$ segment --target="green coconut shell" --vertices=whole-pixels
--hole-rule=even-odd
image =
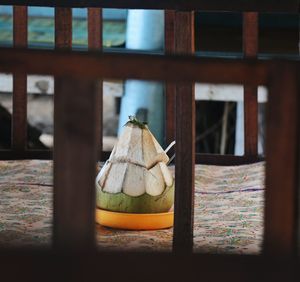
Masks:
[[[123,193],[115,193],[115,194],[102,191],[102,189],[97,184],[96,191],[96,201],[97,207],[102,209],[116,212],[133,213],[159,213],[168,212],[171,208],[174,202],[174,181],[172,186],[166,188],[162,194],[157,196],[151,196],[146,193],[140,196],[136,197],[129,196]]]

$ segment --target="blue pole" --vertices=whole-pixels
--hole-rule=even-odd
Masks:
[[[164,127],[164,84],[160,82],[156,82],[136,80],[126,80],[125,85],[124,96],[122,97],[121,106],[119,126],[119,134],[129,115],[137,116],[140,119],[147,122],[150,129],[159,142],[163,145]],[[155,10],[128,10],[126,42],[126,48],[134,50],[144,50],[148,51],[153,50],[162,50],[164,46],[164,12]]]

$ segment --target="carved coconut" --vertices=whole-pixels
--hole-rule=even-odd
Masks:
[[[99,173],[96,179],[97,202],[97,206],[102,209],[119,212],[138,213],[159,213],[169,211],[173,204],[174,200],[174,180],[167,166],[169,159],[167,155],[152,134],[147,126],[132,118],[124,127],[123,131],[109,158]]]

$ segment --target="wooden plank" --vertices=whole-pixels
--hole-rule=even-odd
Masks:
[[[280,12],[299,13],[299,0],[287,0],[283,1],[265,0],[256,1],[250,0],[228,0],[224,1],[216,0],[191,0],[187,1],[183,0],[163,0],[159,1],[151,0],[146,0],[142,1],[138,0],[96,0],[98,1],[90,0],[63,0],[59,1],[59,5],[56,0],[2,0],[1,5],[17,5],[40,6],[49,6],[53,7],[57,6],[66,7],[95,7],[110,8],[143,9],[165,9],[188,10],[226,11],[234,11],[238,12],[245,11],[270,12]]]
[[[54,228],[53,239],[54,247],[59,250],[71,249],[74,250],[87,250],[94,247],[95,239],[95,230],[94,226],[95,220],[95,168],[97,152],[96,147],[99,141],[99,136],[96,135],[96,128],[101,126],[96,122],[96,112],[99,95],[97,83],[88,80],[66,79],[60,78],[56,80],[56,94],[54,110],[54,201]]]
[[[42,74],[67,75],[79,78],[93,78],[97,79],[101,78],[122,79],[128,78],[150,80],[158,80],[188,82],[200,81],[210,83],[246,84],[265,85],[268,80],[268,70],[270,65],[269,61],[235,59],[223,59],[201,58],[192,56],[176,55],[169,55],[163,56],[159,55],[137,54],[124,54],[93,52],[92,53],[71,51],[71,52],[58,50],[54,51],[50,50],[18,50],[7,48],[0,48],[0,72],[12,72],[16,70]],[[298,62],[290,62],[290,64],[298,64]],[[43,60],[43,64],[39,63]]]
[[[258,113],[257,90],[257,86],[247,86],[247,84],[244,88],[244,139],[245,141],[244,146],[244,151],[245,155],[250,155],[254,156],[258,154]]]
[[[89,8],[88,11],[88,46],[90,50],[96,49],[97,50],[102,49],[102,9],[96,8]]]
[[[165,100],[166,98],[165,105],[166,109],[165,110],[165,146],[169,145],[171,142],[175,140],[175,115],[176,87],[174,83],[166,83],[165,92]],[[165,13],[165,54],[173,54],[175,51],[175,11],[171,10],[167,10]],[[170,155],[174,154],[174,150],[170,151]]]
[[[28,19],[27,6],[21,6],[17,7],[13,7],[13,43],[14,47],[18,47],[22,48],[27,47],[28,29]]]
[[[193,232],[194,210],[194,176],[195,154],[195,102],[194,83],[176,83],[176,152],[175,181],[176,185],[175,194],[174,212],[173,251],[183,253],[191,253],[193,249]],[[175,12],[175,53],[193,54],[194,50],[194,12]]]
[[[43,251],[7,251],[1,250],[0,256],[1,270],[1,276],[4,281],[20,281],[29,282],[41,281],[41,276],[47,273],[42,281],[93,281],[98,277],[106,281],[140,281],[140,277],[144,276],[143,281],[199,281],[199,275],[201,275],[201,280],[214,282],[225,281],[239,282],[268,281],[276,282],[283,281],[295,282],[299,280],[299,261],[295,259],[291,260],[268,257],[248,255],[244,256],[232,255],[207,255],[195,254],[187,256],[181,256],[168,253],[139,253],[141,252],[132,253],[122,252],[108,253],[106,252],[86,254],[78,253],[60,254]],[[148,271],[151,264],[152,271]],[[131,270],[134,264],[134,271]],[[118,268],[116,271],[116,264]]]
[[[224,166],[241,165],[254,163],[263,161],[266,160],[262,157],[256,156],[250,156],[252,155],[246,156],[225,155],[211,154],[196,154],[196,164],[215,165]]]
[[[88,8],[88,46],[89,50],[102,50],[102,32],[103,28],[102,23],[102,9],[96,8]],[[102,125],[103,123],[103,83],[101,80],[99,90],[98,96],[99,94],[99,102],[98,107],[96,111],[97,115],[98,123]],[[99,158],[101,161],[101,156],[103,144],[103,135],[102,128],[98,127],[97,129],[97,133],[95,133],[99,136],[98,153]]]
[[[275,69],[270,81],[270,90],[267,115],[267,128],[266,151],[267,166],[266,173],[265,219],[264,252],[269,255],[280,256],[292,256],[296,255],[297,249],[297,227],[299,223],[298,211],[299,169],[299,146],[300,142],[299,133],[300,118],[299,113],[300,102],[299,95],[299,68],[295,68],[291,67],[287,64],[281,64],[280,67]]]
[[[244,85],[244,125],[245,155],[250,155],[254,156],[258,154],[258,113],[257,90],[257,86]],[[256,58],[258,51],[258,13],[253,12],[243,13],[243,42],[244,56],[247,58]]]
[[[60,49],[71,49],[72,47],[72,9],[70,8],[55,8],[55,48]]]
[[[12,128],[12,147],[14,150],[21,151],[26,149],[27,145],[27,77],[26,73],[14,72],[13,77],[13,105]],[[27,46],[27,38],[28,33],[27,26],[28,22],[27,7],[25,6],[21,6],[19,7],[13,7],[13,43],[14,47],[18,47],[23,48]]]
[[[48,160],[52,159],[52,151],[48,150],[26,150],[22,151],[8,150],[0,150],[0,160],[14,160],[33,159]]]
[[[165,53],[168,54],[173,54],[175,51],[175,11],[173,10],[166,10],[165,13]]]
[[[84,194],[84,190],[87,186],[90,191],[91,181],[89,173],[77,173],[72,174],[72,170],[83,169],[87,169],[89,163],[85,155],[83,163],[80,157],[75,161],[74,156],[88,150],[80,142],[78,128],[81,124],[75,124],[78,119],[85,111],[78,106],[78,93],[80,93],[80,88],[75,89],[75,93],[72,93],[72,86],[83,87],[84,83],[82,85],[77,81],[65,80],[55,77],[54,84],[54,165],[53,169],[54,179],[54,202],[53,206],[54,210],[53,237],[53,245],[58,250],[82,248],[92,245],[94,240],[91,229],[91,204],[88,202],[93,200],[94,195],[89,191]],[[59,49],[72,50],[72,8],[55,8],[55,49]],[[86,224],[86,230],[80,230],[79,224]],[[73,121],[69,118],[79,109],[78,116],[74,116]],[[75,131],[78,136],[73,136],[74,140],[70,140]],[[65,116],[68,111],[70,116]],[[57,63],[56,68],[61,67]],[[67,140],[72,144],[66,144]],[[83,198],[81,203],[81,197],[83,193]],[[84,164],[86,167],[79,167]],[[72,162],[75,162],[72,168]],[[87,119],[91,117],[85,116]],[[79,179],[75,179],[79,176]]]
[[[217,165],[221,165],[225,166],[230,165],[238,165],[249,164],[266,160],[262,157],[256,156],[242,156],[226,155],[204,154],[196,154],[195,156],[196,160],[196,164]],[[51,150],[26,150],[21,152],[10,150],[0,150],[0,160],[13,160],[28,159],[32,159],[51,160],[53,155]],[[98,151],[98,159],[104,162],[109,158],[111,151],[103,151],[102,153]]]

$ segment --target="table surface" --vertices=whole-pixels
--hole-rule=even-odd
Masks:
[[[250,165],[225,167],[200,165],[195,166],[195,207],[194,230],[194,248],[195,252],[213,253],[258,254],[261,249],[263,230],[264,189],[265,166],[264,162]],[[52,204],[53,191],[52,180],[52,161],[26,160],[22,161],[0,161],[0,245],[11,246],[38,246],[46,248],[51,247],[52,233],[52,215],[53,211]],[[116,250],[171,251],[172,241],[172,228],[163,230],[151,231],[136,231],[116,230],[96,225],[96,235],[99,248]]]

